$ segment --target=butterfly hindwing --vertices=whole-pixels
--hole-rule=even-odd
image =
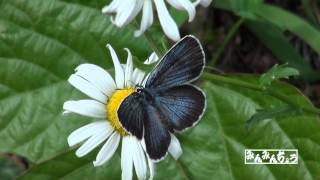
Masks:
[[[150,104],[146,106],[146,117],[144,120],[144,131],[145,129],[144,138],[147,152],[150,158],[154,160],[160,160],[166,155],[170,142],[171,138],[170,134],[168,130],[166,117],[162,113],[159,108],[154,107],[154,106]]]
[[[190,82],[196,79],[200,75],[203,70],[205,63],[205,58],[203,50],[201,45],[198,40],[194,37],[190,35],[185,37],[176,44],[169,51],[160,61],[156,67],[150,74],[146,82],[145,88],[166,88],[170,87],[177,86]]]
[[[136,92],[125,98],[125,99],[121,104],[118,110],[118,116],[122,126],[124,129],[141,140],[144,138],[146,145],[146,150],[150,158],[154,160],[158,160],[165,156],[169,146],[171,138],[169,131],[167,126],[168,122],[165,115],[161,112],[160,108],[158,108],[150,101],[146,99],[143,93]]]
[[[124,128],[133,135],[137,137],[138,139],[142,139],[143,133],[143,125],[144,121],[145,111],[142,104],[143,100],[140,94],[136,92],[125,98],[125,99],[121,104],[118,110],[118,116],[119,120]]]
[[[157,96],[159,106],[163,109],[164,114],[166,114],[168,120],[170,125],[176,130],[180,131],[184,130],[189,127],[192,127],[201,117],[205,109],[206,104],[205,97],[204,93],[199,89],[192,85],[183,85],[181,86],[177,86],[166,90],[160,93],[158,97]]]

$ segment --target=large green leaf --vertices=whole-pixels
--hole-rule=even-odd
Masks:
[[[320,128],[319,119],[313,115],[304,114],[293,116],[283,116],[263,121],[256,124],[249,132],[244,123],[258,110],[256,109],[269,108],[276,106],[283,106],[284,104],[277,100],[266,96],[260,93],[235,87],[205,82],[202,86],[207,95],[208,107],[205,115],[199,125],[183,134],[178,135],[182,145],[184,153],[180,159],[176,161],[169,157],[158,165],[156,171],[156,179],[164,179],[170,177],[170,179],[255,179],[263,177],[266,179],[311,179],[320,176],[320,161],[319,152],[320,134],[318,130]],[[95,158],[94,155],[86,161],[80,160],[77,161],[73,153],[67,153],[57,157],[51,160],[35,166],[21,178],[41,177],[41,179],[50,179],[66,177],[85,176],[89,176],[91,172],[95,172],[93,176],[98,176],[100,169],[108,169],[108,171],[120,173],[119,169],[112,170],[119,165],[118,159],[111,161],[103,167],[94,170],[90,162]],[[299,165],[281,166],[269,166],[265,165],[253,166],[244,164],[244,148],[295,148],[299,150]],[[287,95],[294,100],[305,106],[312,106],[308,100],[304,97],[294,88],[288,85],[281,83],[275,83],[274,88]],[[62,163],[71,164],[75,167],[73,171],[67,171],[63,168],[52,170],[51,166],[57,166]],[[242,79],[256,84],[260,84],[258,78],[247,77]],[[114,179],[118,177],[108,173],[103,176],[99,176]]]
[[[251,10],[257,8],[258,5],[262,4],[264,0],[230,0],[230,6],[234,12],[235,12],[240,16],[255,19],[256,17],[255,13]]]
[[[75,151],[69,151],[64,153],[63,153],[58,156],[54,158],[44,162],[39,165],[34,167],[28,172],[17,178],[23,180],[28,180],[33,179],[31,180],[60,179],[104,179],[108,178],[109,179],[115,179],[113,180],[121,179],[119,157],[115,156],[109,161],[114,162],[111,164],[106,164],[99,168],[95,168],[92,163],[93,156],[97,153],[95,152],[91,153],[83,158],[79,159],[74,155]]]
[[[320,25],[317,19],[315,10],[317,9],[316,3],[317,3],[316,1],[308,0],[301,0],[301,1],[303,8],[304,12],[308,19],[314,26],[319,28],[320,26],[318,25]]]
[[[48,158],[67,148],[65,137],[82,123],[89,121],[76,117],[66,120],[61,116],[63,101],[72,98],[75,91],[70,87],[66,80],[73,71],[75,67],[82,63],[87,62],[98,64],[106,68],[112,67],[110,56],[105,46],[106,43],[111,43],[123,58],[125,55],[124,47],[132,48],[134,54],[142,58],[147,56],[150,50],[143,39],[137,39],[132,37],[133,28],[129,27],[125,30],[116,28],[110,23],[109,18],[100,14],[100,10],[89,8],[79,5],[50,0],[15,0],[11,1],[2,1],[0,8],[0,108],[0,136],[1,140],[0,147],[1,151],[8,151],[17,153],[33,161],[40,161]]]

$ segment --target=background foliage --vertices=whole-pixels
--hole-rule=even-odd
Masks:
[[[96,151],[83,158],[76,158],[72,149],[68,148],[66,138],[75,129],[87,123],[91,120],[75,115],[62,116],[62,103],[68,99],[80,99],[83,95],[74,90],[66,81],[77,65],[86,62],[97,64],[107,69],[112,68],[112,63],[108,52],[105,47],[107,42],[113,45],[124,61],[125,58],[124,47],[129,47],[137,58],[143,61],[152,51],[145,37],[135,39],[133,35],[134,25],[119,29],[111,24],[109,18],[101,14],[100,10],[108,1],[94,0],[90,1],[82,0],[2,0],[0,6],[0,151],[3,152],[0,164],[0,179],[10,179],[27,169],[18,179],[120,179],[119,156],[115,156],[110,162],[99,168],[94,168],[92,164]],[[267,85],[261,84],[260,76],[245,74],[218,75],[225,78],[210,78],[209,69],[207,73],[198,83],[206,91],[208,102],[208,109],[201,123],[196,127],[177,137],[181,140],[184,153],[177,162],[170,157],[158,164],[156,179],[228,179],[320,179],[320,123],[318,115],[305,109],[317,111],[309,100],[296,88],[286,83],[271,80],[279,71],[272,71]],[[319,18],[310,4],[315,2],[305,0],[301,2],[305,16],[298,16],[285,9],[260,0],[216,0],[210,9],[198,9],[205,14],[215,10],[234,14],[234,19],[240,19],[230,27],[221,44],[212,34],[213,29],[207,28],[205,33],[196,32],[206,47],[208,66],[219,67],[223,53],[242,24],[275,56],[279,63],[285,63],[299,70],[301,79],[308,83],[317,82],[320,77],[319,73],[305,56],[299,52],[288,38],[288,34],[293,35],[303,42],[311,52],[320,53],[320,43]],[[244,164],[244,148],[299,148],[299,165],[280,166],[272,165],[253,166]],[[158,43],[160,47],[167,42],[159,30],[159,25],[155,25],[151,30],[153,37],[161,39]],[[186,18],[186,14],[171,10],[181,26]],[[245,123],[254,116],[258,119],[249,130]],[[272,110],[290,105],[290,111],[277,113]],[[258,113],[262,110],[274,112],[260,118]],[[285,96],[291,103],[277,97],[279,94]],[[190,34],[192,27],[182,27]],[[214,50],[210,49],[213,43],[219,45]],[[14,163],[7,153],[14,157]],[[248,84],[255,88],[246,88]],[[13,168],[11,164],[19,164]],[[267,89],[275,91],[276,95]]]

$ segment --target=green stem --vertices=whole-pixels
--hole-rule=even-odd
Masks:
[[[213,74],[205,72],[204,72],[202,76],[203,78],[211,81],[234,85],[258,91],[264,91],[265,89],[261,87],[254,84],[249,83],[239,80],[235,79],[220,75]]]
[[[160,49],[155,40],[154,40],[152,35],[149,29],[147,29],[144,33],[143,35],[146,39],[154,52],[156,53],[159,58],[161,58],[164,54],[164,52]],[[133,25],[137,28],[139,28],[139,25],[137,21],[133,21]]]
[[[159,47],[156,42],[153,38],[149,30],[147,29],[144,33],[145,38],[146,38],[149,43],[149,44],[153,50],[157,55],[160,59],[162,57],[164,53],[162,51]]]
[[[242,87],[253,90],[263,92],[280,100],[285,103],[298,109],[300,109],[306,112],[318,114],[320,114],[320,109],[313,107],[308,107],[302,106],[298,103],[295,101],[294,101],[289,97],[271,89],[262,87],[257,85],[246,82],[239,80],[234,79],[219,75],[207,73],[205,71],[203,74],[203,78],[214,82],[229,84],[237,86]]]
[[[231,30],[228,33],[226,37],[221,45],[218,49],[216,53],[214,55],[211,61],[208,65],[211,66],[215,66],[215,65],[221,56],[224,51],[226,47],[233,38],[238,30],[245,20],[246,19],[242,17],[232,26]]]

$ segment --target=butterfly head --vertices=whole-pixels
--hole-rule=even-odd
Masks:
[[[135,86],[137,92],[139,93],[143,91],[144,87],[142,85],[138,84]]]

